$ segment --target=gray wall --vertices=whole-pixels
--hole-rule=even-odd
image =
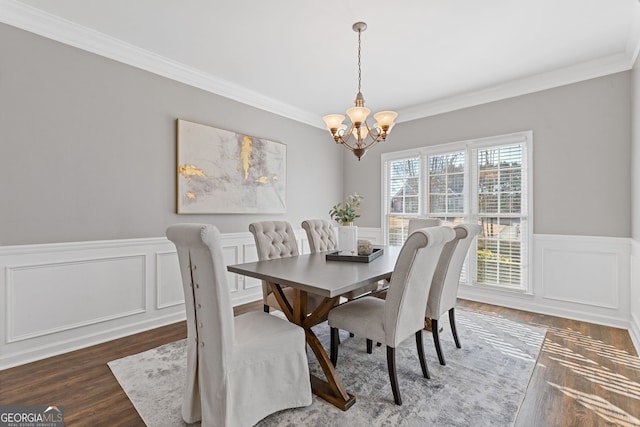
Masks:
[[[0,24],[0,192],[2,203],[0,214],[0,245],[59,242],[164,236],[165,228],[173,222],[204,222],[216,224],[223,232],[245,232],[250,221],[264,219],[287,219],[296,227],[307,217],[328,218],[327,210],[342,198],[342,153],[322,130],[280,117],[132,67],[4,25]],[[285,143],[288,157],[287,184],[287,214],[281,215],[175,215],[176,184],[175,119],[180,118]]]
[[[359,164],[353,155],[344,157],[344,193],[349,194],[355,191],[365,196],[363,215],[358,221],[359,226],[381,227],[381,203],[380,190],[381,174],[380,153],[529,130],[533,130],[534,222],[534,233],[549,234],[629,237],[631,232],[631,72],[624,72],[608,76],[400,124],[396,126],[388,141],[381,144],[365,156]]]
[[[0,24],[0,193],[3,207],[0,211],[0,245],[163,236],[166,226],[177,221],[216,223],[223,232],[247,231],[247,223],[260,219],[287,219],[297,226],[304,217],[327,217],[328,208],[354,190],[365,196],[359,226],[381,227],[380,153],[527,130],[534,133],[534,233],[626,237],[631,236],[631,71],[396,125],[389,140],[379,145],[358,162],[354,156],[335,146],[323,130],[304,125],[159,76]],[[282,142],[288,145],[287,213],[283,215],[175,215],[175,122],[176,117]],[[634,196],[635,213],[639,212],[638,177],[636,173]],[[633,224],[633,237],[640,236],[638,219]],[[640,132],[636,129],[635,146]]]

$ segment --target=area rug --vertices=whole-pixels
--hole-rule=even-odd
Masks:
[[[489,426],[512,426],[515,420],[546,333],[544,329],[515,322],[491,312],[479,312],[456,308],[457,323],[462,349],[456,349],[450,331],[441,332],[441,343],[447,364],[442,367],[438,362],[430,332],[424,331],[425,353],[432,379],[423,379],[413,337],[407,340],[396,352],[397,373],[403,406],[394,405],[387,371],[385,347],[374,347],[373,354],[367,354],[365,340],[342,332],[337,371],[346,389],[356,395],[357,401],[348,411],[343,411],[314,396],[312,406],[286,410],[271,415],[259,422],[258,426]],[[173,427],[186,425],[181,418],[182,393],[186,367],[185,341],[181,340],[135,355],[112,361],[108,365],[148,427]],[[329,327],[324,323],[313,328],[325,347],[329,349]],[[321,372],[313,354],[309,352],[310,370],[322,378]]]

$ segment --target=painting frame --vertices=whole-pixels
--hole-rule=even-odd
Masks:
[[[214,127],[178,118],[176,124],[176,214],[286,214],[286,198],[287,146],[283,143]]]

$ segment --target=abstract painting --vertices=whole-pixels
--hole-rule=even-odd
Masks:
[[[180,119],[177,119],[177,214],[246,213],[284,213],[286,208],[286,145],[281,143],[216,128]]]

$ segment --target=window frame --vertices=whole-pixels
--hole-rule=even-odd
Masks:
[[[389,216],[398,216],[400,215],[391,215],[386,208],[391,200],[387,197],[389,180],[389,166],[390,162],[398,160],[407,160],[418,157],[421,169],[423,167],[421,150],[412,149],[396,152],[382,154],[382,174],[381,188],[384,196],[381,199],[382,224],[383,240],[385,245],[389,245]],[[418,206],[419,213],[422,209],[423,203],[423,197],[422,190],[424,187],[423,173],[420,173],[419,182]],[[420,216],[420,214],[416,214],[416,218]],[[401,215],[404,216],[412,216],[410,215]]]
[[[521,258],[521,280],[519,286],[477,283],[474,274],[468,274],[465,282],[459,283],[463,286],[496,290],[503,292],[510,292],[532,294],[533,286],[531,262],[533,255],[533,131],[529,130],[507,134],[447,143],[394,152],[383,153],[381,157],[382,187],[381,208],[382,235],[384,244],[389,244],[388,209],[390,198],[388,191],[390,162],[417,157],[420,159],[420,172],[419,211],[416,217],[428,216],[426,198],[428,194],[428,177],[429,157],[460,151],[465,152],[464,179],[464,212],[461,216],[466,221],[478,223],[479,219],[477,186],[478,182],[478,151],[483,149],[522,144],[522,178],[527,183],[522,187],[521,214],[517,216],[527,225],[522,233],[521,249],[527,254]],[[477,273],[477,257],[468,257],[468,268]],[[477,239],[471,247],[470,252],[477,252]]]

